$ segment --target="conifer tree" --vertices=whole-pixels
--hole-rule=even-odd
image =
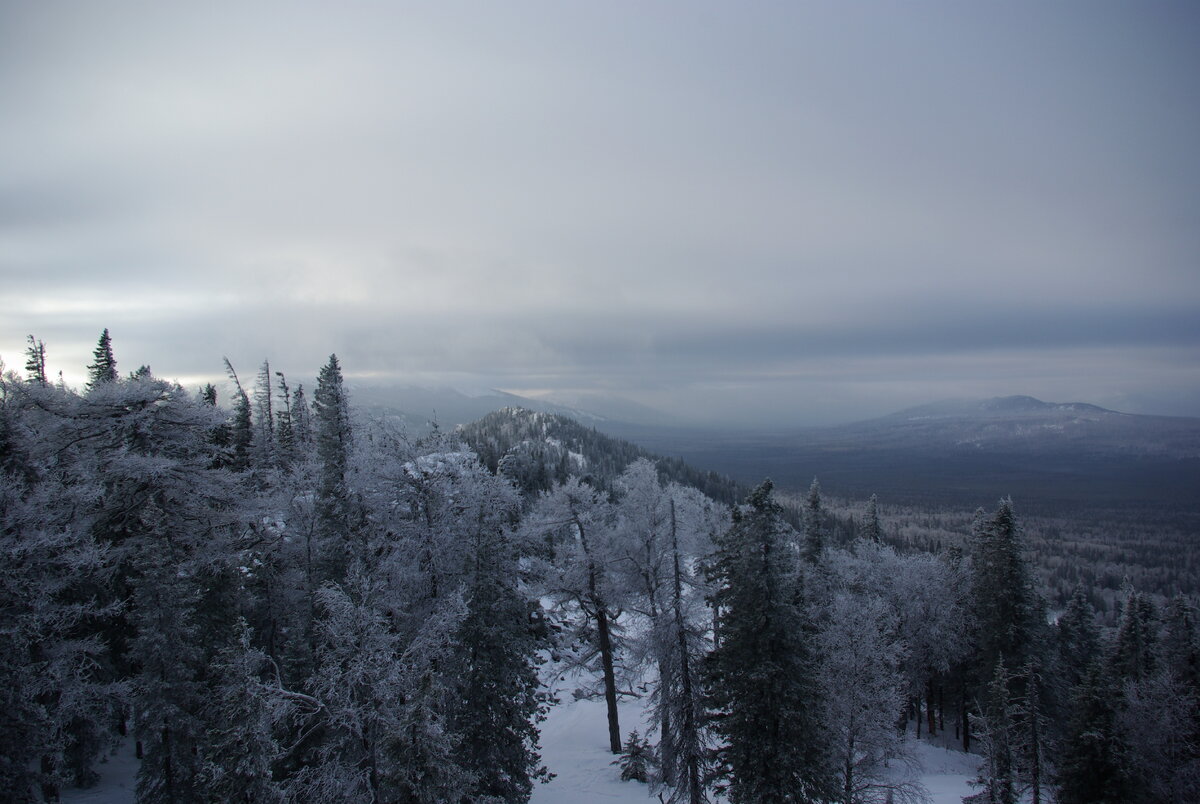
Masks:
[[[290,408],[290,415],[295,442],[299,450],[306,455],[313,442],[313,435],[310,411],[303,384],[298,384],[295,391]]]
[[[803,553],[808,562],[812,564],[818,563],[825,548],[825,538],[824,511],[818,479],[814,477],[809,489],[804,508],[804,530]]]
[[[1155,648],[1157,625],[1157,617],[1153,603],[1131,586],[1127,586],[1125,600],[1110,663],[1115,678],[1124,681],[1139,681],[1150,676],[1155,670]]]
[[[344,388],[341,368],[336,355],[332,355],[319,372],[317,388],[314,399],[316,452],[320,468],[320,482],[317,499],[317,511],[320,530],[323,541],[321,559],[324,565],[325,577],[336,580],[344,574],[349,559],[351,531],[350,491],[348,485],[352,436],[348,399]]]
[[[87,385],[87,389],[94,389],[104,384],[114,382],[118,380],[117,364],[113,354],[109,332],[106,327],[102,333],[93,354],[94,362],[88,365],[89,378]]]
[[[1058,655],[1067,685],[1072,688],[1082,680],[1090,664],[1098,658],[1100,649],[1099,631],[1095,618],[1095,611],[1082,586],[1077,586],[1065,610],[1056,623]]]
[[[230,468],[238,472],[249,470],[251,463],[251,449],[253,442],[253,426],[250,399],[241,385],[237,374],[229,360],[224,359],[227,372],[235,387],[234,405],[229,430]]]
[[[972,595],[976,625],[976,677],[981,683],[992,675],[997,664],[1002,659],[1006,664],[1022,666],[1034,656],[1044,627],[1044,619],[1039,623],[1040,601],[1033,587],[1032,575],[1022,553],[1021,531],[1010,499],[1003,499],[994,515],[977,520],[972,548],[973,572]]]
[[[26,350],[27,360],[25,366],[28,381],[43,387],[47,385],[45,344],[40,340],[35,340],[31,333],[27,338],[28,346]]]
[[[460,739],[457,761],[472,776],[471,793],[475,800],[527,801],[536,781],[548,778],[548,771],[540,765],[537,724],[544,715],[534,657],[540,645],[532,623],[533,605],[518,589],[518,557],[509,536],[496,519],[515,510],[516,496],[496,477],[481,483],[483,494],[476,504],[483,506],[475,524],[465,523],[469,541],[464,616],[454,637],[458,660],[447,668],[457,681],[452,725]]]
[[[862,532],[862,538],[878,543],[882,543],[883,534],[878,512],[878,502],[876,494],[872,494],[869,499],[863,521]]]
[[[1164,614],[1162,634],[1159,649],[1163,669],[1172,673],[1200,696],[1200,630],[1197,623],[1197,610],[1184,595],[1178,595],[1170,601]]]
[[[282,372],[275,371],[283,408],[276,414],[276,431],[275,436],[281,463],[285,466],[289,465],[295,457],[296,443],[292,412],[292,395],[285,376]]]
[[[719,540],[710,572],[715,588],[712,600],[717,610],[718,645],[705,664],[707,700],[712,727],[722,742],[716,751],[716,776],[734,803],[820,802],[834,796],[828,753],[819,714],[823,709],[817,681],[817,660],[810,640],[814,628],[806,611],[800,573],[789,547],[793,535],[772,495],[772,484],[768,479],[748,496],[746,506],[737,512],[731,529]]]
[[[1064,743],[1059,754],[1057,783],[1059,804],[1122,804],[1130,800],[1125,747],[1116,727],[1117,714],[1121,693],[1103,664],[1097,660],[1088,669],[1083,680],[1074,690]]]
[[[264,469],[274,466],[276,461],[276,422],[272,384],[272,377],[269,362],[265,359],[260,368],[254,388],[255,428],[254,433],[255,463]]]
[[[612,763],[620,766],[621,772],[620,777],[622,781],[635,781],[646,783],[650,781],[654,760],[653,751],[649,741],[634,730],[629,735],[622,750],[620,758]]]

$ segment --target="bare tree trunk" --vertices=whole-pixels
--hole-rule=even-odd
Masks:
[[[928,728],[928,734],[930,738],[935,737],[937,730],[933,679],[931,678],[927,681],[926,696],[926,701]]]
[[[606,604],[599,593],[596,568],[588,544],[585,531],[581,522],[576,518],[574,522],[583,551],[588,563],[588,585],[589,601],[594,608],[597,624],[599,647],[601,656],[610,745],[610,749],[613,754],[621,754],[621,737],[618,718],[613,651]]]
[[[610,746],[612,754],[620,754],[622,749],[618,718],[613,653],[607,613],[602,606],[598,606],[596,613],[600,650],[601,654]],[[594,589],[594,576],[590,577]]]

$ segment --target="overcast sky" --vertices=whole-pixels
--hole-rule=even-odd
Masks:
[[[591,391],[631,398],[691,420],[722,417],[760,423],[848,421],[939,398],[1022,393],[1151,413],[1200,415],[1200,11],[1194,2],[813,3],[581,2],[294,3],[0,2],[0,357],[19,370],[26,333],[46,341],[50,368],[77,384],[101,329],[109,326],[122,371],[148,362],[158,375],[192,384],[221,376],[223,355],[251,377],[262,358],[302,382],[336,351],[353,382],[381,381],[571,395]]]

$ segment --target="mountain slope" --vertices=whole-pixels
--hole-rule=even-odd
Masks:
[[[634,460],[645,457],[657,462],[661,479],[695,487],[719,502],[731,504],[744,498],[747,489],[717,472],[696,470],[679,458],[664,458],[626,441],[599,432],[565,416],[519,408],[506,408],[488,414],[476,421],[458,428],[458,434],[491,470],[502,468],[527,494],[545,490],[573,474],[583,477],[599,488],[610,489],[615,478]]]

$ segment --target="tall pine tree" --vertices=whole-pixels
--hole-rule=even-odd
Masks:
[[[114,382],[118,380],[117,364],[113,353],[109,330],[105,327],[93,352],[94,362],[87,367],[89,375],[87,387],[93,389],[105,384]]]
[[[717,611],[718,646],[709,656],[705,667],[708,708],[713,728],[722,742],[716,751],[716,776],[734,803],[764,804],[825,801],[835,795],[820,715],[823,709],[817,678],[818,663],[810,640],[814,630],[805,607],[802,580],[791,545],[793,535],[772,495],[772,484],[768,479],[748,496],[745,508],[737,512],[731,529],[719,541],[710,572],[716,588],[712,599]]]

